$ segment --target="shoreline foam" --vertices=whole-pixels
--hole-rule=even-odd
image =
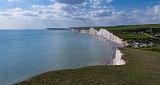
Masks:
[[[83,30],[71,29],[71,31],[76,32],[85,33],[95,35],[100,37],[104,39],[105,39],[105,41],[109,43],[113,48],[113,54],[112,58],[108,61],[104,62],[106,63],[101,65],[122,65],[126,64],[126,61],[122,59],[122,55],[125,55],[119,50],[117,49],[120,48],[121,48],[128,45],[129,44],[125,41],[124,41],[118,37],[114,35],[107,30],[105,29],[101,29],[98,31],[95,29],[91,27],[89,30]]]

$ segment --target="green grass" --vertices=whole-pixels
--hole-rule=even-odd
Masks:
[[[140,32],[148,30],[150,30],[150,28],[153,28],[157,35],[158,34],[160,33],[160,24],[143,24],[141,25],[128,25],[112,26],[99,26],[93,27],[97,30],[99,30],[103,28],[104,29],[106,29],[115,35],[129,42],[129,43],[133,43],[134,40],[135,42],[135,40],[139,42],[152,42],[158,44],[160,44],[160,40],[156,39],[154,39],[148,36],[141,33]],[[91,27],[72,27],[79,30],[85,29],[89,29]],[[151,33],[150,35],[152,35]],[[135,32],[137,33],[134,33]]]
[[[87,30],[91,27],[69,27],[72,28],[79,30]]]
[[[155,52],[142,50],[137,49],[125,48],[127,49],[122,49],[123,52],[125,52],[125,55],[122,57],[125,58],[128,62],[129,63],[123,66],[93,66],[76,69],[72,69],[56,71],[49,72],[39,75],[28,80],[17,84],[15,85],[160,85],[160,54],[159,52]]]
[[[98,29],[105,28],[103,29],[108,29],[108,28],[112,30],[113,29],[118,28],[119,30],[132,29],[130,30],[134,29],[133,30],[137,28],[160,28],[160,24],[142,24],[138,25],[127,25],[113,26],[102,26],[104,27],[100,26],[102,27],[98,26],[100,27],[94,27]]]
[[[123,35],[120,35],[121,37],[126,38],[140,38],[138,39],[143,38],[150,38],[150,37],[145,35],[141,33],[133,34],[135,33],[126,33],[128,32],[125,33],[124,31]]]
[[[159,32],[160,34],[160,24],[145,24],[143,25],[124,25],[118,26],[102,27],[94,27],[98,30],[102,28],[105,29],[106,29],[115,35],[125,40],[126,41],[128,41],[128,43],[133,43],[133,41],[144,42],[152,42],[158,44],[160,44],[160,40],[152,38],[148,36],[141,33],[142,31],[145,32],[146,30],[150,30],[150,28],[154,28],[154,32],[158,34]],[[152,35],[151,33],[150,35]]]
[[[160,47],[158,46],[154,47],[150,47],[142,48],[139,48],[144,50],[153,51],[160,52]]]

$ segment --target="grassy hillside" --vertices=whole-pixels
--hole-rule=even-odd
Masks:
[[[158,39],[154,39],[146,35],[145,35],[142,33],[140,32],[145,32],[147,30],[151,30],[149,29],[154,28],[155,32],[154,30],[155,34],[159,34],[160,32],[160,24],[148,24],[144,25],[123,25],[119,26],[103,27],[94,27],[99,30],[99,29],[104,28],[102,29],[106,29],[108,30],[114,34],[124,39],[125,40],[129,41],[127,42],[132,42],[136,40],[136,41],[143,42],[152,42],[160,44],[160,40]],[[151,33],[150,35],[152,35]]]
[[[123,66],[96,66],[86,67],[78,69],[72,69],[56,71],[45,73],[32,78],[29,80],[16,84],[17,85],[160,85],[160,61],[160,54],[159,52],[155,52],[142,50],[136,49],[127,48],[122,50],[126,54],[122,57],[128,60],[128,64]]]
[[[104,29],[106,29],[111,32],[115,35],[119,37],[128,42],[130,46],[134,47],[133,42],[135,41],[140,43],[144,43],[148,44],[152,42],[153,43],[157,45],[155,46],[149,46],[147,45],[146,47],[140,48],[139,49],[154,51],[156,51],[160,52],[160,24],[145,24],[143,25],[128,25],[112,26],[94,27],[95,29],[99,30],[103,28]],[[89,27],[76,27],[74,28],[80,30],[85,29],[89,29]],[[159,37],[155,37],[155,35],[159,35]],[[152,30],[151,32],[149,31]],[[147,32],[148,31],[150,32]]]
[[[112,26],[105,26],[93,27],[98,30],[99,30],[103,28],[104,29],[106,29],[111,32],[115,35],[120,36],[118,37],[122,38],[130,43],[134,42],[132,41],[147,42],[151,42],[155,43],[160,44],[160,39],[155,39],[148,36],[140,32],[145,32],[146,30],[150,30],[152,28],[154,29],[154,33],[147,33],[150,35],[160,34],[160,24],[145,24],[143,25],[128,25]],[[91,27],[72,27],[79,30],[85,29],[89,29]]]
[[[113,26],[108,26],[104,27],[106,26],[100,27],[96,27],[94,28],[101,29],[101,28],[108,29],[108,28],[111,29],[118,28],[119,30],[132,29],[130,30],[134,29],[133,30],[137,28],[160,28],[160,24],[143,24],[141,25],[127,25]]]

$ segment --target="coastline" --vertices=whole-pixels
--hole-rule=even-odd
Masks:
[[[160,63],[160,56],[159,58],[160,53],[158,52],[144,50],[140,49],[136,49],[124,46],[123,48],[116,47],[113,43],[112,40],[106,39],[105,39],[102,41],[108,40],[109,42],[106,41],[106,42],[111,44],[110,46],[114,49],[113,53],[113,57],[108,61],[112,61],[115,59],[115,62],[117,59],[115,58],[117,53],[119,53],[119,50],[121,54],[123,53],[126,55],[122,55],[120,56],[126,61],[124,61],[127,65],[118,66],[114,66],[113,67],[113,62],[109,62],[112,64],[112,66],[106,66],[106,64],[105,65],[89,66],[81,68],[73,69],[65,69],[56,71],[52,71],[41,74],[33,77],[28,80],[15,84],[16,85],[40,85],[44,84],[49,85],[55,84],[56,85],[78,85],[76,84],[83,85],[89,85],[87,84],[96,85],[102,84],[104,85],[111,84],[120,85],[118,84],[127,85],[133,84],[134,85],[138,84],[145,85],[159,85],[160,83],[159,71],[160,69],[159,65]],[[124,25],[125,26],[121,27],[117,26],[115,30],[111,26],[111,32],[115,33],[118,36],[124,33],[121,31],[123,30],[134,28],[136,29],[140,27],[140,28],[142,27],[138,25],[132,26],[134,27],[130,26],[129,27]],[[75,31],[82,33],[87,33],[89,34],[87,29],[82,31],[78,30],[81,28],[79,28]],[[102,36],[97,35],[97,32],[96,34],[92,34],[96,36],[96,37],[103,38]],[[106,59],[103,59],[103,62],[105,62]],[[142,38],[143,39],[140,35],[138,38]],[[122,29],[120,32],[118,29]],[[152,28],[155,26],[151,26]],[[99,32],[99,27],[98,30]],[[129,60],[129,65],[128,63]]]
[[[72,29],[74,28],[70,29],[70,31],[75,32],[85,33],[97,36],[105,40],[105,42],[109,43],[113,49],[113,55],[111,59],[110,60],[106,60],[106,62],[104,63],[101,64],[103,65],[108,65],[106,66],[113,65],[125,65],[126,63],[126,61],[122,59],[123,54],[124,55],[118,48],[122,48],[128,45],[129,44],[125,41],[124,41],[118,37],[109,32],[108,30],[104,29],[100,29],[99,31],[91,27],[90,29],[86,30],[82,30]]]

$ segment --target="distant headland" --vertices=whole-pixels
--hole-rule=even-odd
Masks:
[[[45,28],[48,30],[69,30],[66,28]]]

